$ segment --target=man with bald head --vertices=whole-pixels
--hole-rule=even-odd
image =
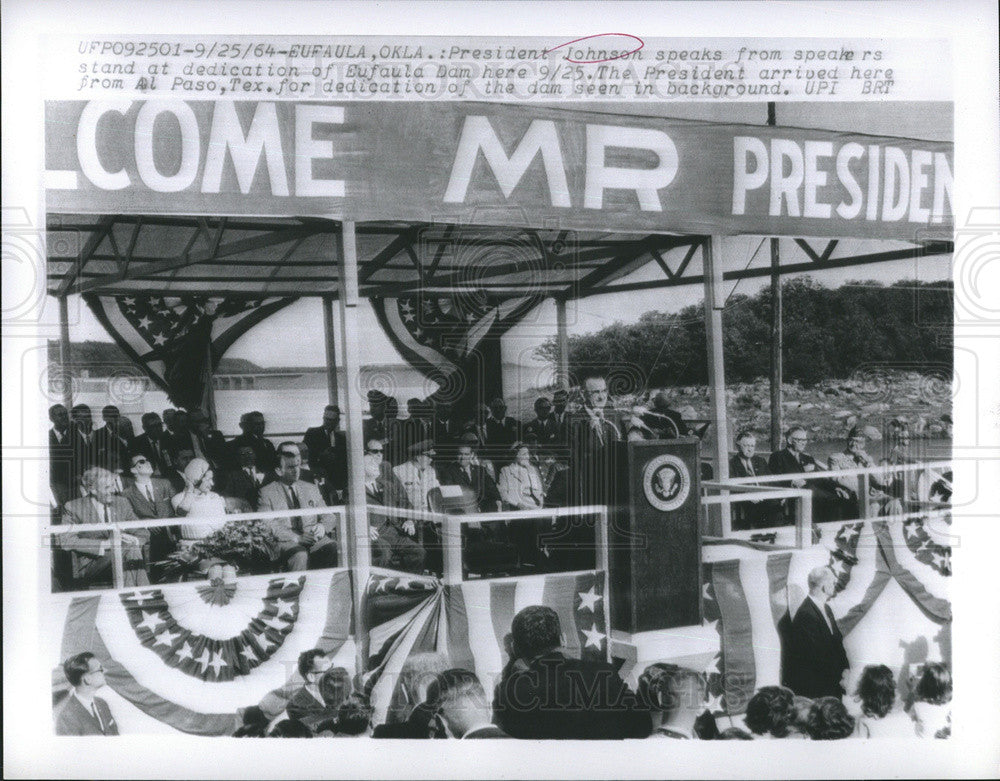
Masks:
[[[844,647],[842,634],[828,602],[836,590],[836,577],[829,567],[821,566],[813,569],[808,576],[809,593],[795,613],[786,640],[787,646],[784,658],[783,683],[798,695],[814,699],[829,696],[840,698],[845,692],[842,682],[843,674],[850,667]]]

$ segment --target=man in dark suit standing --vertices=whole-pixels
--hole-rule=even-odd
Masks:
[[[73,690],[59,707],[55,715],[55,730],[57,735],[84,736],[119,736],[119,729],[106,701],[95,694],[106,684],[105,671],[102,664],[93,653],[84,652],[67,659],[63,664],[63,670]]]
[[[562,637],[558,615],[550,608],[536,605],[525,608],[515,616],[511,628],[513,657],[504,670],[494,698],[494,722],[511,737],[526,739],[615,739],[647,737],[652,729],[649,710],[641,705],[610,663],[602,661],[586,661],[569,658],[558,650]]]
[[[70,414],[69,438],[72,451],[72,479],[71,494],[75,497],[79,495],[80,483],[83,473],[88,469],[95,466],[100,466],[97,462],[97,445],[94,434],[92,413],[90,407],[85,404],[77,404],[72,407]]]
[[[546,448],[556,443],[559,433],[559,424],[552,415],[552,405],[549,399],[545,397],[539,397],[534,403],[535,419],[528,422],[523,426],[523,436],[526,441],[533,437],[539,447]]]
[[[60,509],[64,503],[72,498],[72,465],[73,455],[69,414],[65,406],[61,404],[54,404],[49,409],[49,417],[52,427],[48,432],[50,477],[50,487],[57,505]]]
[[[255,411],[242,414],[239,423],[242,433],[228,442],[227,446],[230,466],[238,462],[237,455],[241,446],[248,446],[253,449],[257,466],[265,475],[271,474],[278,466],[278,456],[275,446],[265,437],[266,423],[263,413]]]
[[[339,504],[347,487],[347,458],[346,433],[338,430],[341,413],[338,405],[333,404],[325,406],[322,426],[309,428],[304,435],[303,442],[308,450],[308,465],[314,476],[323,480],[322,491],[330,504]]]
[[[767,462],[762,456],[756,455],[756,436],[752,430],[744,429],[737,434],[736,441],[737,453],[730,458],[729,467],[730,477],[737,478],[771,475]],[[755,500],[757,501],[734,503],[733,530],[767,528],[782,524],[780,502],[775,500]]]
[[[790,428],[786,435],[786,448],[773,452],[769,458],[768,465],[773,475],[787,474],[810,473],[823,470],[815,458],[804,451],[809,437],[804,428],[798,426]],[[843,519],[841,499],[836,490],[836,482],[828,478],[815,478],[808,480],[795,478],[788,483],[795,488],[807,488],[813,493],[813,510],[814,520],[818,522]]]
[[[576,503],[583,505],[605,505],[610,503],[615,474],[616,445],[623,440],[622,426],[615,411],[608,406],[609,397],[605,377],[593,374],[583,380],[584,410],[570,422],[570,435],[571,465]]]
[[[787,635],[788,647],[784,656],[783,684],[799,695],[813,699],[828,696],[841,698],[845,691],[841,682],[844,673],[849,667],[842,636],[828,601],[834,595],[836,578],[828,566],[814,568],[808,575],[809,593],[796,612]]]
[[[141,424],[144,433],[134,438],[129,449],[131,454],[142,454],[150,461],[155,475],[165,477],[174,473],[176,453],[169,448],[169,437],[165,434],[163,423],[159,415],[154,412],[147,412],[141,418]]]
[[[207,461],[217,473],[224,465],[227,459],[226,443],[224,437],[220,431],[211,428],[211,422],[205,412],[199,409],[188,412],[179,409],[174,415],[174,433],[169,437],[170,449],[174,452],[191,449],[197,457]]]
[[[120,410],[115,405],[106,405],[102,410],[102,417],[105,425],[94,432],[94,440],[95,460],[97,464],[115,473],[129,469],[129,447],[130,443],[123,435]]]

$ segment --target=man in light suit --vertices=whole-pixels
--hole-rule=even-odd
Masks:
[[[270,523],[278,539],[278,557],[287,571],[298,571],[312,568],[336,566],[337,547],[334,537],[336,531],[333,515],[307,515],[272,519]],[[263,512],[327,506],[317,487],[300,479],[301,454],[295,442],[283,442],[278,450],[279,464],[277,471],[278,479],[264,486],[260,493],[259,510]]]
[[[812,570],[808,576],[809,593],[797,610],[787,635],[783,667],[783,684],[798,695],[814,699],[829,696],[840,698],[845,692],[842,682],[843,673],[850,667],[843,643],[843,638],[828,602],[835,592],[836,579],[830,567],[822,566]]]
[[[106,684],[104,667],[92,652],[84,652],[67,659],[63,664],[63,669],[67,679],[74,689],[58,708],[55,714],[55,730],[57,735],[84,736],[119,736],[119,729],[106,701],[94,694]]]
[[[87,496],[69,502],[64,506],[63,524],[110,524],[138,520],[128,501],[114,493],[117,487],[117,477],[101,467],[91,467],[81,475],[81,485]],[[82,531],[58,536],[58,541],[61,548],[72,552],[73,577],[80,589],[95,585],[107,578],[112,568],[111,535],[102,531]],[[124,586],[148,585],[149,581],[143,562],[143,547],[149,543],[149,532],[143,528],[121,533],[124,568]]]

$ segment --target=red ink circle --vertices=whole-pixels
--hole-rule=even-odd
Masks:
[[[634,49],[622,53],[614,57],[595,60],[575,60],[565,57],[566,61],[576,64],[594,64],[603,62],[607,62],[623,58],[643,48],[644,44],[643,40],[637,36],[625,33],[603,33],[583,37],[569,41],[544,51],[545,55],[570,45],[596,38],[613,36],[622,37],[626,37],[638,41],[638,46]]]

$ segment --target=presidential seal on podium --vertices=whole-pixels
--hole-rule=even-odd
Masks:
[[[691,486],[691,477],[689,469],[681,458],[669,453],[659,455],[648,462],[643,472],[642,484],[645,496],[650,505],[663,512],[669,512],[675,510],[684,504],[689,494]]]

